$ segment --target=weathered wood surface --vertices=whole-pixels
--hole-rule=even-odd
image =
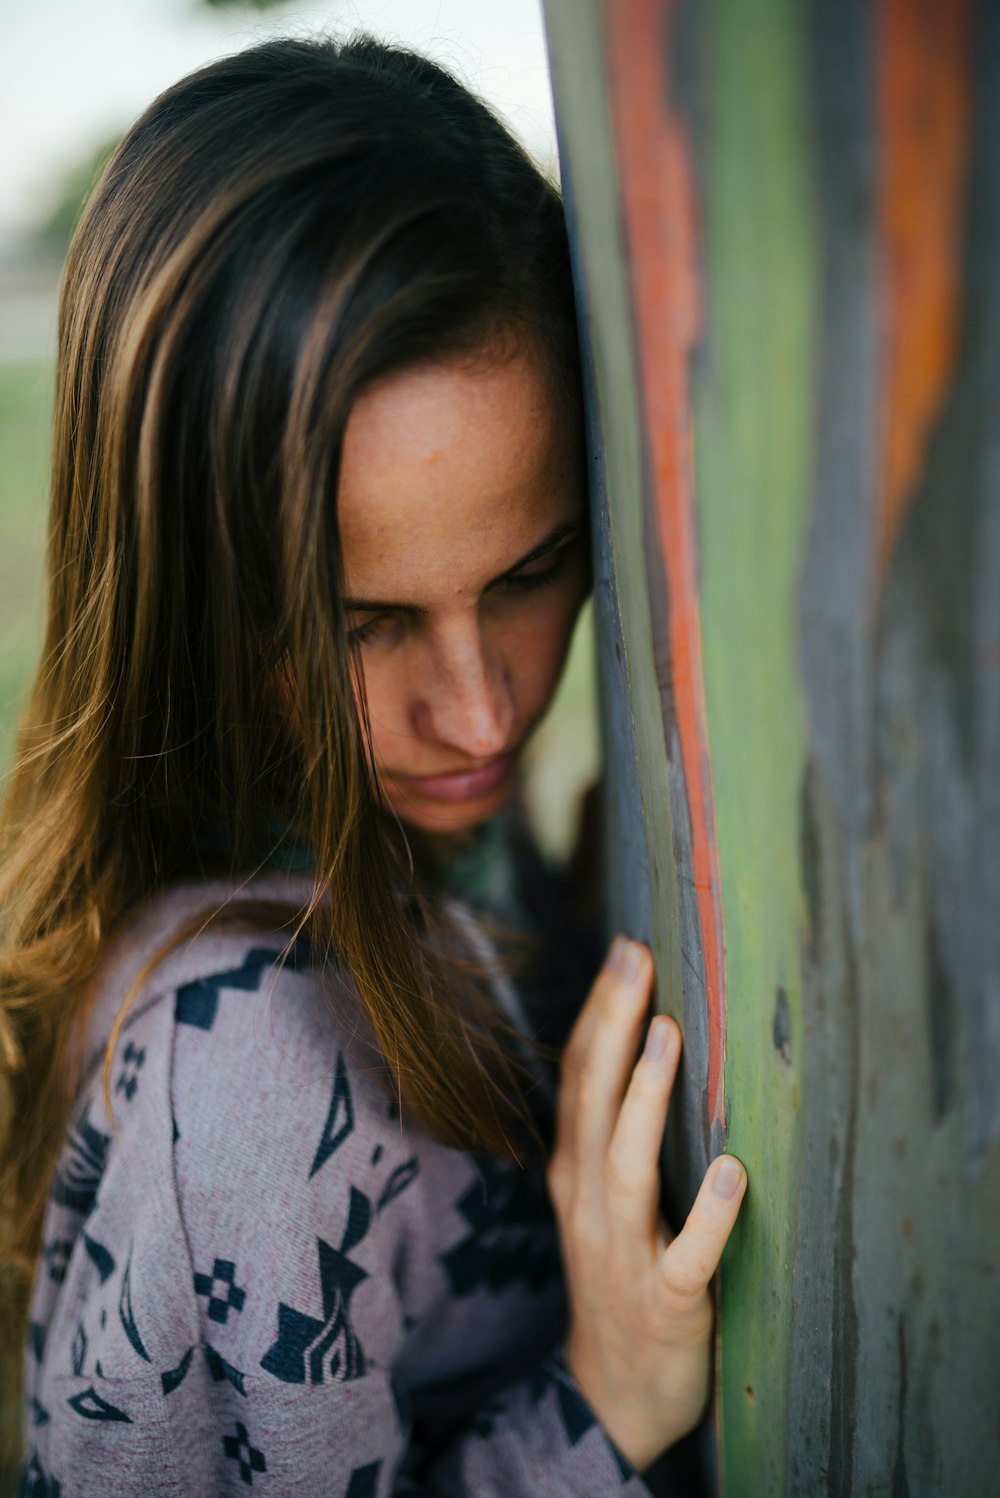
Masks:
[[[751,1191],[723,1266],[711,1484],[727,1496],[1000,1494],[1000,92],[1000,6],[966,0],[545,0],[563,171],[587,331],[607,753],[611,765],[615,917],[654,945],[660,1006],[679,1016],[686,1034],[682,1116],[672,1155],[675,1207],[682,1207],[708,1159],[726,1145],[748,1164]]]

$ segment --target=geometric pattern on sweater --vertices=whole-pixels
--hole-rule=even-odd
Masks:
[[[223,988],[251,991],[258,990],[263,975],[269,971],[279,954],[271,949],[256,947],[248,951],[239,967],[205,977],[184,985],[177,990],[175,1002],[175,1016],[177,1024],[187,1024],[209,1032],[213,1028],[218,1007],[220,994]]]
[[[337,1058],[332,1096],[322,1135],[316,1150],[309,1173],[310,1180],[353,1132],[355,1124],[352,1096],[347,1076],[343,1053],[339,1052]]]
[[[350,1303],[353,1293],[368,1276],[368,1271],[350,1259],[350,1251],[365,1237],[372,1216],[370,1200],[352,1186],[348,1219],[339,1251],[319,1238],[317,1242],[322,1318],[315,1318],[282,1302],[278,1307],[279,1322],[278,1337],[261,1361],[261,1366],[283,1382],[321,1384],[327,1379],[346,1381],[364,1376],[368,1363],[351,1321]]]
[[[72,1126],[55,1172],[51,1194],[55,1202],[84,1217],[91,1211],[106,1164],[111,1135],[103,1132],[90,1122],[90,1103],[88,1099]]]
[[[246,1296],[244,1289],[235,1283],[235,1266],[232,1261],[215,1258],[211,1273],[195,1273],[193,1282],[196,1295],[207,1297],[207,1313],[210,1319],[225,1325],[231,1308],[238,1313],[242,1311]]]
[[[143,1493],[328,1492],[336,1498],[391,1498],[422,1490],[443,1498],[606,1498],[650,1498],[649,1488],[622,1462],[552,1349],[564,1329],[565,1299],[556,1231],[541,1170],[447,1148],[409,1123],[384,1097],[370,1053],[332,1018],[309,953],[278,971],[279,941],[206,933],[198,940],[207,960],[154,998],[136,996],[111,1076],[122,1080],[114,1134],[104,1120],[99,1067],[83,1085],[53,1181],[31,1307],[31,1357],[26,1361],[26,1453],[19,1492],[35,1498],[125,1497],[141,1471]],[[105,1031],[91,1035],[91,1055],[102,1049]]]
[[[480,1179],[471,1183],[455,1205],[470,1229],[464,1238],[440,1257],[454,1295],[465,1296],[486,1288],[496,1293],[519,1282],[536,1292],[560,1278],[561,1262],[557,1244],[538,1230],[552,1215],[544,1189],[535,1177],[507,1169],[504,1163],[482,1154],[474,1156]]]
[[[267,1469],[263,1454],[251,1444],[244,1424],[238,1421],[235,1425],[235,1434],[225,1434],[223,1441],[223,1447],[226,1458],[234,1461],[238,1464],[241,1481],[252,1486],[254,1473],[263,1474]]]

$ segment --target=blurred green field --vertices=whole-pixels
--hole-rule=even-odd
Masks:
[[[53,370],[46,363],[0,364],[0,777],[6,772],[10,757],[14,722],[40,648],[43,613],[43,570],[48,487],[48,472]]]

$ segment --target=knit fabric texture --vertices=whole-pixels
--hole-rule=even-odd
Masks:
[[[26,1451],[20,1491],[35,1498],[259,1494],[368,1498],[422,1494],[442,1498],[638,1498],[652,1491],[614,1447],[568,1371],[561,1351],[568,1315],[557,1235],[541,1169],[447,1148],[404,1119],[379,1080],[380,1061],[347,994],[302,946],[280,967],[283,936],[208,929],[159,964],[132,1002],[113,1053],[110,1118],[102,1094],[103,1048],[124,995],[145,959],[193,912],[237,895],[303,898],[309,883],[303,872],[271,870],[244,887],[201,880],[156,896],[116,941],[102,967],[72,1124],[55,1172],[33,1294],[26,1366]]]

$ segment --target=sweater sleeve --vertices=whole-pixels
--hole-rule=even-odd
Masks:
[[[375,1081],[361,1049],[340,1044],[344,1026],[326,1031],[325,1016],[300,1011],[290,1023],[287,1002],[307,999],[286,977],[248,1033],[236,1004],[220,1007],[214,1040],[193,1028],[177,1027],[173,1083],[178,1198],[192,1255],[203,1345],[212,1349],[220,1432],[240,1427],[282,1490],[352,1498],[424,1495],[428,1498],[640,1498],[649,1491],[608,1440],[573,1381],[558,1350],[545,1353],[440,1436],[437,1421],[430,1437],[406,1372],[441,1314],[427,1243],[439,1231],[443,1201],[475,1179],[471,1157],[443,1148],[419,1132],[402,1129],[396,1110]],[[222,1467],[227,1493],[244,1491],[243,1471],[236,1462]],[[233,1059],[227,1072],[218,1063],[219,1046]]]
[[[628,1498],[647,1498],[650,1490],[605,1434],[568,1371],[561,1347],[540,1360],[528,1375],[489,1399],[443,1449],[429,1454],[418,1468],[417,1481],[404,1481],[392,1491],[398,1495],[438,1495],[442,1498],[527,1498],[531,1494],[554,1498],[603,1498],[616,1493]]]
[[[298,1494],[340,1498],[640,1498],[651,1491],[611,1444],[573,1382],[558,1350],[544,1350],[446,1426],[422,1420],[418,1368],[455,1369],[455,1339],[444,1298],[426,1268],[442,1201],[475,1176],[470,1159],[404,1127],[374,1079],[370,1053],[349,1043],[306,974],[274,969],[274,951],[246,945],[217,969],[167,994],[122,1032],[113,1070],[121,1109],[116,1132],[102,1127],[96,1094],[83,1105],[87,1144],[103,1140],[102,1176],[88,1204],[47,1351],[42,1324],[29,1412],[29,1450],[22,1490],[34,1494],[173,1495]],[[511,1367],[509,1344],[497,1361]]]

